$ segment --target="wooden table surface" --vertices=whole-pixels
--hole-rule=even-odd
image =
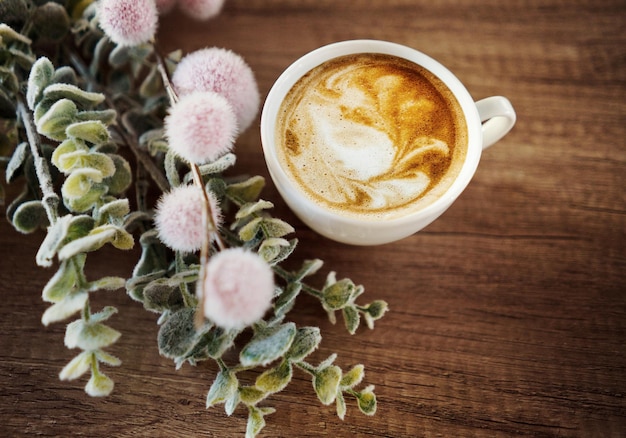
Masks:
[[[275,408],[262,437],[465,437],[469,436],[596,437],[626,437],[626,3],[622,0],[528,0],[524,1],[468,0],[227,0],[221,16],[207,23],[196,23],[175,12],[161,20],[159,38],[162,49],[190,51],[207,46],[226,47],[242,55],[254,70],[263,97],[279,74],[299,56],[326,43],[358,37],[388,40],[418,48],[450,67],[476,99],[499,94],[509,97],[518,112],[518,124],[502,142],[485,152],[475,177],[458,201],[437,221],[409,239],[378,247],[350,247],[318,237],[292,216],[270,183],[262,195],[276,204],[275,214],[296,226],[300,245],[293,258],[323,258],[325,267],[366,286],[365,300],[385,299],[391,308],[373,331],[362,329],[352,337],[340,325],[332,326],[316,301],[302,297],[294,316],[300,324],[320,325],[324,338],[314,357],[317,362],[335,351],[344,370],[359,362],[366,366],[366,383],[377,385],[378,414],[366,418],[350,403],[345,421],[336,416],[334,407],[319,404],[306,374],[296,372],[293,384],[266,402]],[[124,335],[110,351],[123,359],[123,366],[106,370],[116,382],[115,392],[106,399],[91,399],[83,393],[84,381],[58,382],[57,373],[74,354],[63,346],[64,324],[43,328],[41,290],[53,272],[36,267],[34,257],[44,234],[18,235],[3,217],[0,221],[2,303],[0,307],[0,436],[243,437],[247,413],[239,409],[228,419],[221,406],[205,410],[205,397],[217,370],[212,363],[175,370],[173,362],[158,355],[156,317],[120,291],[106,293],[101,302],[121,309],[110,323]],[[267,176],[256,122],[239,140],[236,149],[240,172]],[[129,275],[138,253],[108,250],[89,259],[97,273]]]

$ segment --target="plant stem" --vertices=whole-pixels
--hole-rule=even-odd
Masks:
[[[28,109],[22,96],[18,94],[17,101],[17,107],[20,118],[25,128],[31,152],[33,157],[40,188],[42,192],[42,200],[50,225],[54,224],[58,217],[59,196],[55,193],[47,161],[43,158],[41,150],[41,142],[31,113]]]

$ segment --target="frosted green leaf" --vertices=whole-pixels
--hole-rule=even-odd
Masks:
[[[350,279],[343,279],[324,288],[322,292],[322,301],[325,308],[331,310],[338,310],[344,308],[351,300],[356,287]]]
[[[108,326],[101,323],[93,323],[80,319],[68,324],[64,340],[66,347],[70,349],[77,348],[84,350],[96,350],[110,346],[118,340],[121,334],[116,330]]]
[[[256,437],[265,426],[266,424],[264,416],[274,413],[276,409],[270,408],[259,408],[255,406],[248,406],[249,414],[247,423],[246,432],[245,438],[252,438]]]
[[[48,232],[39,249],[36,256],[36,261],[39,266],[48,267],[52,265],[53,258],[62,242],[66,238],[70,224],[71,224],[73,216],[71,215],[67,215],[58,219],[52,226],[48,227]]]
[[[280,219],[276,218],[268,218],[263,220],[262,225],[267,237],[282,237],[288,234],[295,232],[295,229],[291,225],[284,221]]]
[[[104,110],[97,110],[79,111],[76,116],[77,122],[94,121],[99,121],[105,125],[110,125],[114,123],[117,117],[117,112],[112,109],[106,109]]]
[[[289,350],[285,354],[285,358],[293,362],[299,362],[318,348],[322,338],[318,327],[299,327]]]
[[[121,360],[118,358],[102,350],[97,350],[95,353],[97,360],[110,366],[117,366],[121,365]]]
[[[90,369],[93,360],[94,353],[90,351],[84,351],[72,359],[62,370],[59,374],[59,380],[74,380],[80,377]]]
[[[223,403],[237,395],[238,385],[238,380],[235,374],[228,370],[221,370],[218,374],[209,391],[208,392],[206,402],[206,409],[220,403]]]
[[[117,232],[117,228],[110,226],[104,226],[93,229],[88,235],[72,241],[63,247],[59,252],[58,256],[60,260],[66,260],[80,253],[84,253],[97,250],[107,243],[112,242]]]
[[[257,377],[255,385],[258,389],[266,393],[275,393],[284,389],[292,379],[293,372],[292,367],[289,361],[284,360],[276,367],[267,370]]]
[[[342,375],[341,369],[338,366],[332,365],[318,370],[313,377],[313,387],[319,399],[324,405],[328,405],[334,402],[337,394],[339,390],[339,386]]]
[[[43,325],[47,326],[52,323],[62,321],[68,318],[77,312],[83,309],[88,298],[88,292],[83,292],[81,293],[71,294],[67,296],[62,300],[54,304],[46,310],[42,316],[42,321]]]
[[[171,314],[167,320],[160,327],[157,339],[160,354],[168,358],[173,358],[184,355],[195,343],[197,336],[194,323],[195,308],[186,307]]]
[[[318,259],[314,259],[312,260],[305,260],[301,268],[296,275],[296,280],[301,280],[305,277],[313,275],[323,266],[323,261]]]
[[[234,165],[236,161],[236,155],[232,153],[227,153],[216,160],[216,161],[199,166],[200,172],[202,175],[206,175],[217,174],[223,172]]]
[[[113,175],[103,180],[103,183],[106,184],[109,189],[109,193],[113,195],[120,195],[126,191],[130,186],[132,182],[132,173],[130,165],[123,157],[115,154],[109,154],[109,156],[113,161],[115,168]]]
[[[60,301],[66,297],[70,293],[75,290],[77,279],[77,274],[76,269],[72,261],[65,260],[60,264],[59,268],[53,277],[48,282],[44,288],[42,294],[43,301],[55,303]]]
[[[210,332],[205,335],[207,339],[207,354],[212,358],[216,359],[221,357],[234,343],[235,338],[240,332],[236,330],[225,330],[216,326]]]
[[[268,394],[255,387],[251,386],[245,386],[239,388],[239,398],[241,402],[247,405],[254,405],[264,399]]]
[[[85,387],[85,392],[89,395],[93,397],[99,397],[108,396],[112,391],[114,387],[114,382],[110,378],[103,374],[99,373],[94,373],[88,382]]]
[[[108,222],[113,222],[122,221],[124,217],[130,213],[130,207],[128,199],[117,199],[107,203],[102,206],[98,209],[97,213],[101,221]]]
[[[69,242],[88,235],[90,231],[94,228],[95,222],[92,216],[82,215],[77,215],[72,217],[68,227],[65,241]]]
[[[338,417],[342,420],[344,420],[346,412],[347,411],[345,399],[342,392],[340,390],[337,394],[336,399],[336,410]]]
[[[255,176],[245,181],[229,185],[226,192],[229,198],[231,198],[235,204],[242,205],[248,202],[252,202],[256,200],[260,194],[265,184],[264,178],[260,176]]]
[[[108,189],[106,185],[98,183],[95,183],[86,194],[80,197],[72,198],[64,197],[64,202],[67,208],[74,212],[83,213],[92,209],[95,205],[99,203],[102,197],[107,193]]]
[[[43,92],[43,97],[55,100],[67,99],[72,101],[84,108],[88,108],[93,107],[103,102],[105,98],[104,94],[100,93],[87,92],[72,84],[56,83],[47,86]]]
[[[352,388],[359,384],[363,380],[364,376],[364,366],[361,364],[357,364],[359,365],[354,366],[351,370],[343,375],[340,382],[340,386],[343,388]]]
[[[239,237],[245,242],[251,241],[256,235],[260,229],[263,218],[255,218],[239,230]]]
[[[89,151],[77,150],[78,151],[63,154],[59,158],[57,167],[66,174],[72,173],[73,171],[87,169],[93,169],[99,171],[101,174],[101,178],[108,177],[114,174],[116,169],[113,161],[108,155]]]
[[[259,212],[264,210],[273,208],[274,205],[268,201],[260,200],[256,202],[247,203],[242,206],[236,214],[236,219],[240,219]]]
[[[45,207],[41,201],[37,200],[23,202],[15,211],[12,218],[13,225],[17,231],[26,234],[31,233],[40,228],[43,228],[49,224]]]
[[[162,92],[163,88],[163,83],[160,75],[155,65],[150,70],[142,82],[139,88],[139,94],[144,98],[148,98],[153,97],[158,95]]]
[[[79,198],[87,194],[95,183],[98,183],[102,181],[103,177],[102,173],[98,170],[89,168],[81,168],[83,169],[78,169],[71,173],[63,185],[62,192],[64,198],[73,199]]]
[[[375,321],[383,317],[388,310],[388,305],[386,301],[380,300],[376,300],[368,305],[365,310],[364,317],[368,328],[373,329]]]
[[[365,390],[358,394],[357,395],[357,401],[360,411],[366,415],[371,416],[375,414],[377,409],[377,402],[376,397],[373,391],[374,387],[369,385]]]
[[[34,110],[41,99],[43,95],[43,91],[51,82],[54,71],[54,67],[50,60],[45,57],[40,57],[33,65],[30,71],[28,82],[26,99],[29,109]],[[4,26],[9,27],[1,23],[0,28]],[[0,35],[4,36],[0,30]]]
[[[63,66],[56,69],[51,79],[51,82],[54,83],[77,84],[77,78],[76,73],[73,68],[67,66]]]
[[[98,280],[90,282],[87,286],[87,290],[91,291],[106,290],[117,290],[125,287],[126,281],[123,277],[116,277],[110,276],[108,277],[104,277]]]
[[[65,140],[67,137],[65,131],[67,127],[76,121],[77,107],[73,102],[67,99],[63,99],[56,102],[48,109],[46,113],[39,118],[36,122],[37,129],[39,133],[53,140],[60,141]]]
[[[63,165],[61,161],[66,154],[70,154],[78,151],[82,151],[86,153],[89,151],[88,147],[81,141],[77,139],[66,139],[56,147],[51,157],[51,161],[58,169],[63,171]]]
[[[102,310],[91,315],[89,319],[89,324],[93,325],[94,324],[101,323],[107,320],[119,311],[113,306],[105,306]]]
[[[71,138],[77,138],[96,145],[108,142],[110,139],[110,134],[105,124],[98,120],[90,120],[86,121],[82,121],[74,123],[66,128],[66,135]]]
[[[360,315],[357,309],[352,305],[348,305],[341,310],[343,315],[346,328],[350,334],[355,334],[359,326],[360,322]]]
[[[266,365],[281,356],[288,350],[292,343],[296,333],[296,327],[294,323],[290,322],[285,324],[263,328],[256,332],[248,344],[244,346],[240,353],[240,363],[244,366]]]
[[[179,286],[171,284],[168,278],[162,278],[151,282],[143,289],[144,303],[144,307],[148,310],[154,311],[159,313],[168,310],[177,310],[184,307],[184,301]]]
[[[5,170],[5,179],[8,183],[12,182],[15,177],[17,177],[19,171],[22,167],[29,156],[29,145],[27,142],[23,142],[17,145],[9,161]]]
[[[272,262],[281,255],[283,249],[290,246],[290,242],[288,240],[281,238],[270,238],[263,241],[260,246],[258,250],[259,255],[268,263]]]

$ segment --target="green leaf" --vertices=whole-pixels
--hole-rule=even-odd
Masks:
[[[366,415],[371,416],[375,414],[377,409],[377,402],[376,397],[373,391],[374,387],[369,385],[365,390],[357,394],[357,401],[360,411]]]
[[[0,43],[3,39],[7,41],[17,41],[28,45],[32,44],[32,40],[13,29],[8,25],[4,23],[0,23]]]
[[[259,196],[265,184],[264,178],[260,176],[255,176],[247,180],[239,183],[235,183],[228,186],[226,191],[227,195],[235,204],[240,206],[246,203],[255,201]]]
[[[102,178],[112,176],[116,170],[114,162],[108,155],[100,153],[88,151],[79,150],[74,152],[64,154],[60,156],[57,167],[66,174],[72,173],[77,170],[82,170],[93,169],[99,171],[101,175],[98,182],[102,182]]]
[[[284,389],[292,379],[293,371],[290,361],[284,360],[276,367],[267,370],[257,377],[255,385],[258,389],[266,393],[275,393]]]
[[[160,313],[166,310],[175,311],[184,307],[184,301],[180,289],[177,285],[172,285],[168,278],[161,278],[151,282],[143,289],[144,303],[144,307],[148,310]]]
[[[160,327],[157,340],[160,354],[168,358],[173,358],[184,355],[194,344],[197,338],[197,334],[194,323],[194,319],[195,309],[186,307],[172,313],[166,321]]]
[[[62,370],[59,374],[59,380],[74,380],[80,377],[90,369],[94,357],[94,353],[91,351],[84,351],[78,355],[71,360]]]
[[[206,409],[220,403],[224,403],[237,395],[238,385],[238,380],[235,374],[229,370],[223,370],[218,373],[207,395],[206,404]]]
[[[108,396],[112,391],[114,387],[114,382],[110,378],[105,375],[101,373],[93,373],[90,379],[85,387],[85,392],[89,395],[93,397],[97,397]]]
[[[81,140],[75,139],[66,139],[56,147],[51,157],[51,161],[59,170],[64,171],[63,168],[62,160],[65,155],[80,151],[87,153],[89,149]]]
[[[104,123],[98,120],[90,120],[86,121],[77,121],[66,128],[66,135],[71,138],[77,138],[96,145],[108,142],[110,139],[109,131]]]
[[[51,83],[54,72],[54,67],[50,60],[45,57],[40,57],[33,65],[30,71],[28,82],[26,99],[29,109],[34,110],[36,106],[42,98],[44,89]],[[4,36],[0,30],[0,36],[5,37],[5,34]],[[2,24],[0,28],[6,25]]]
[[[351,370],[343,375],[339,385],[343,388],[352,388],[359,384],[363,380],[364,376],[364,366],[361,364],[357,364],[359,365],[354,366]]]
[[[343,279],[326,287],[322,291],[322,302],[326,309],[333,310],[338,310],[343,308],[351,302],[352,296],[355,290],[355,284],[349,279]]]
[[[240,353],[240,363],[244,366],[266,365],[284,354],[290,347],[296,334],[296,327],[294,323],[290,322],[285,324],[267,327],[258,330],[247,345],[243,347]]]
[[[236,337],[240,332],[236,330],[225,330],[215,326],[211,331],[206,334],[207,340],[207,354],[212,358],[216,359],[221,358],[224,353],[233,345]]]
[[[235,218],[240,219],[267,209],[271,209],[274,205],[269,201],[259,200],[260,201],[247,203],[240,207],[239,211],[236,214]]]
[[[52,323],[62,321],[68,318],[77,312],[83,309],[88,299],[88,292],[82,292],[80,293],[73,293],[68,295],[60,301],[54,304],[46,310],[42,316],[42,321],[43,325],[47,326]]]
[[[66,237],[73,217],[72,215],[67,215],[58,219],[52,226],[48,227],[48,232],[39,249],[36,256],[36,261],[39,266],[48,267],[52,265],[53,258],[61,244],[62,244]]]
[[[66,260],[60,263],[59,268],[53,277],[48,282],[44,288],[42,294],[43,301],[55,303],[64,299],[65,297],[76,289],[77,282],[78,278],[75,266],[71,260]]]
[[[99,322],[93,323],[80,319],[68,324],[66,331],[64,342],[68,349],[79,348],[83,350],[96,350],[110,346],[118,340],[121,334],[116,330]]]
[[[78,169],[71,173],[63,185],[62,192],[64,198],[71,199],[75,199],[83,197],[90,191],[94,184],[102,182],[103,176],[99,170],[88,168],[81,168],[83,169]]]
[[[355,334],[359,326],[360,322],[360,315],[356,307],[352,305],[348,305],[342,309],[342,311],[346,328],[350,334]]]
[[[83,237],[88,235],[93,229],[95,224],[95,220],[91,216],[85,215],[77,215],[72,217],[68,226],[66,235],[65,242],[68,243],[72,241]]]
[[[56,102],[48,109],[46,113],[39,118],[36,122],[37,129],[39,133],[53,140],[62,141],[67,138],[66,131],[65,133],[67,127],[76,121],[77,107],[71,100],[63,99]]]
[[[128,199],[116,199],[103,205],[98,209],[97,214],[99,218],[101,223],[112,223],[120,226],[124,218],[124,217],[130,213],[130,207]]]
[[[99,362],[101,362],[111,366],[117,366],[121,365],[121,360],[118,358],[102,350],[98,350],[95,352],[96,358]]]
[[[291,225],[284,221],[280,219],[276,218],[267,218],[262,221],[262,226],[267,237],[272,237],[277,238],[282,237],[288,234],[295,232],[295,229]]]
[[[313,387],[319,399],[324,405],[328,405],[334,402],[338,392],[342,374],[341,370],[337,365],[333,365],[317,370],[313,378]]]
[[[129,188],[132,182],[132,171],[129,163],[122,156],[115,154],[109,154],[109,156],[112,160],[115,166],[114,173],[110,176],[104,179],[103,183],[106,184],[109,189],[109,193],[113,195],[121,195]]]
[[[17,176],[19,171],[25,163],[26,159],[30,156],[29,149],[29,145],[27,142],[23,142],[17,145],[9,161],[5,170],[5,180],[9,183],[13,181]]]
[[[245,386],[239,388],[239,398],[241,402],[249,406],[251,405],[255,405],[269,395],[257,388],[252,386]]]
[[[289,349],[285,354],[285,358],[293,362],[298,362],[303,360],[307,356],[317,349],[322,339],[319,327],[303,327],[298,329],[293,341]]]
[[[312,260],[305,260],[301,268],[295,276],[297,280],[301,280],[306,277],[314,275],[323,265],[323,261],[318,259],[314,259]]]
[[[66,260],[78,254],[94,251],[100,248],[109,242],[113,241],[118,231],[115,227],[106,225],[94,229],[86,236],[74,240],[65,245],[59,252],[58,256],[60,260]]]
[[[259,255],[268,263],[270,263],[280,256],[283,249],[290,246],[290,242],[288,240],[281,238],[270,238],[263,241],[260,246],[258,250]]]
[[[90,314],[89,323],[93,325],[94,324],[101,323],[107,320],[112,316],[118,312],[117,308],[110,306],[105,306],[102,310],[91,315]]]
[[[259,408],[255,406],[248,406],[249,414],[247,423],[246,432],[245,438],[252,438],[256,437],[265,426],[266,424],[264,416],[274,413],[276,409],[270,408]]]
[[[298,282],[290,282],[285,288],[274,303],[274,308],[277,315],[281,314],[285,314],[292,308],[296,298],[302,289],[302,283]]]
[[[163,83],[160,75],[156,66],[153,66],[142,82],[139,88],[139,93],[141,97],[146,98],[153,97],[159,95],[163,90]]]
[[[100,202],[101,198],[107,193],[108,189],[106,185],[98,183],[94,183],[88,192],[87,192],[82,196],[74,198],[70,198],[64,197],[64,203],[67,208],[73,212],[82,213],[89,211]]]
[[[203,176],[221,173],[234,165],[236,161],[236,155],[232,153],[227,153],[216,160],[216,161],[199,166],[200,172]]]
[[[115,122],[117,117],[117,112],[113,109],[106,109],[104,110],[95,110],[79,111],[76,116],[77,122],[94,121],[99,121],[105,125],[109,126]]]
[[[22,233],[27,234],[31,233],[41,228],[45,228],[49,224],[46,210],[42,202],[38,200],[23,202],[15,211],[12,218],[12,223],[16,230]]]
[[[77,78],[76,73],[72,67],[68,66],[61,66],[55,70],[53,75],[51,79],[51,83],[56,83],[75,84],[78,82]]]
[[[376,300],[368,305],[365,310],[364,316],[367,324],[368,328],[373,329],[374,327],[374,321],[375,321],[383,317],[388,310],[388,305],[386,301],[380,300]]]
[[[74,102],[84,108],[91,108],[103,102],[105,98],[104,94],[100,93],[87,92],[72,84],[58,83],[49,85],[44,89],[43,94],[44,97],[49,99],[56,100],[66,99]]]
[[[244,242],[248,242],[255,238],[260,229],[263,218],[258,217],[254,219],[239,230],[239,236]]]
[[[344,420],[346,412],[347,411],[345,399],[342,392],[340,390],[337,394],[336,399],[336,410],[338,417],[342,420]]]

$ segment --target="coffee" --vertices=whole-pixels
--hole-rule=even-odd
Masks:
[[[467,128],[462,109],[451,91],[435,76],[427,70],[405,59],[383,54],[362,53],[339,57],[323,63],[306,74],[288,92],[281,106],[275,126],[279,160],[291,179],[307,196],[326,209],[348,216],[364,218],[396,218],[420,209],[442,196],[460,172],[467,150]]]

